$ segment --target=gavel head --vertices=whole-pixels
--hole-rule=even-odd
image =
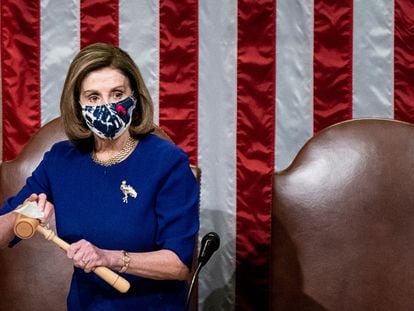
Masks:
[[[38,219],[25,216],[21,214],[18,214],[14,226],[14,231],[15,235],[22,239],[28,239],[30,238],[35,234],[37,226],[41,223]]]

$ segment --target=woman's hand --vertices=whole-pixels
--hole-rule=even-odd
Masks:
[[[13,238],[14,234],[13,227],[16,220],[16,212],[12,211],[0,217],[0,249],[6,247]],[[44,212],[44,217],[40,219],[42,225],[48,224],[54,212],[54,207],[52,203],[48,202],[45,194],[42,193],[38,195],[37,194],[33,194],[25,200],[23,204],[30,202],[35,202],[40,211]]]
[[[137,253],[129,252],[130,261],[128,269],[126,273],[152,279],[161,280],[188,280],[190,277],[190,272],[188,268],[173,251],[165,249],[151,252]],[[73,260],[74,266],[82,269],[88,273],[92,271],[99,266],[103,266],[113,270],[119,271],[123,265],[123,254],[121,250],[111,250],[101,249],[86,240],[83,239],[70,245],[67,251],[67,257]]]
[[[73,260],[75,266],[82,269],[88,273],[92,271],[99,266],[110,266],[110,264],[105,250],[100,249],[88,241],[83,239],[70,245],[67,251],[67,257]]]
[[[47,196],[43,193],[37,195],[37,194],[33,193],[30,197],[25,200],[25,204],[27,202],[36,202],[39,209],[39,210],[43,212],[44,216],[44,217],[40,219],[42,225],[48,224],[54,212],[54,205],[48,201],[47,200]]]

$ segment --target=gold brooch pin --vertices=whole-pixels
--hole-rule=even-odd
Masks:
[[[137,193],[133,187],[127,184],[125,180],[123,180],[121,184],[120,189],[124,195],[123,200],[124,203],[128,203],[128,196],[132,196],[130,197],[135,198],[137,197]]]

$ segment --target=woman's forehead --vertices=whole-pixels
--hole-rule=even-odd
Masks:
[[[122,86],[126,87],[130,87],[129,79],[119,70],[111,67],[106,67],[101,69],[93,71],[86,75],[81,84],[81,91],[83,92],[89,90],[89,89],[94,90],[98,88],[108,88]]]

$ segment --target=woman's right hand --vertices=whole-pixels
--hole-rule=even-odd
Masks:
[[[17,214],[13,211],[1,216],[0,217],[0,249],[4,248],[8,246],[10,241],[15,237],[13,229],[16,220]],[[39,210],[42,211],[44,216],[40,220],[42,225],[48,224],[54,212],[54,205],[47,200],[47,196],[43,193],[39,194],[32,194],[24,201],[22,205],[28,202],[35,202]]]
[[[43,193],[37,194],[34,193],[28,197],[25,201],[25,203],[28,202],[36,202],[39,209],[39,210],[43,212],[44,216],[44,217],[40,219],[42,225],[43,224],[48,224],[54,212],[54,205],[48,201],[47,202],[47,198],[46,194]]]

